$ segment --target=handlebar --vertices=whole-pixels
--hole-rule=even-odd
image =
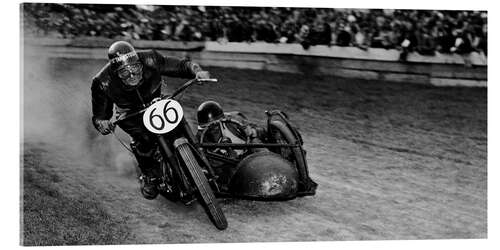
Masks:
[[[166,99],[173,99],[189,87],[195,83],[202,84],[206,82],[207,83],[217,83],[218,79],[213,78],[207,79],[198,79],[194,78],[194,79],[189,80],[186,82],[181,86],[175,90],[174,91],[171,95],[163,95],[158,98],[155,99],[154,98],[152,102],[148,103],[146,107],[138,111],[130,113],[116,119],[113,118],[111,122],[112,122],[113,125],[116,125],[121,121],[140,114],[146,111],[149,106],[158,101]]]
[[[216,83],[217,81],[218,83],[218,79],[196,79],[196,78],[188,81],[180,87],[174,91],[171,95],[162,97],[160,98],[163,99],[169,98],[173,99],[179,94],[182,92],[194,83],[198,83],[201,84],[205,82],[211,83],[210,82]]]

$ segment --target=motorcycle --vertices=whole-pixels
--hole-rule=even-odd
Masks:
[[[186,206],[197,200],[203,207],[208,216],[217,229],[222,230],[226,229],[228,225],[226,218],[214,194],[219,192],[219,187],[216,181],[216,176],[201,148],[184,115],[182,106],[178,101],[178,96],[195,83],[199,84],[217,82],[217,79],[192,79],[183,84],[170,95],[162,96],[154,100],[143,109],[118,118],[113,123],[119,125],[121,121],[142,114],[142,122],[149,132],[155,135],[156,143],[154,158],[159,163],[160,172],[157,176],[151,180],[157,187],[161,195],[172,201],[182,201]]]

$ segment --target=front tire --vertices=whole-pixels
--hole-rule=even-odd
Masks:
[[[196,188],[199,198],[198,200],[205,210],[210,219],[217,229],[222,230],[226,229],[228,225],[226,218],[222,210],[219,205],[205,175],[202,171],[200,166],[193,153],[189,144],[187,143],[181,143],[177,148],[180,155],[184,164],[182,164],[185,168],[186,175],[188,175],[191,182]]]

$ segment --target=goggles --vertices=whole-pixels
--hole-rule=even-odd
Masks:
[[[136,64],[127,65],[118,70],[118,75],[121,79],[125,79],[129,78],[133,73],[133,75],[137,75],[142,72],[143,66],[141,63],[134,63]]]

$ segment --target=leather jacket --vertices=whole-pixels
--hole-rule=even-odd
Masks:
[[[153,50],[146,50],[144,51],[137,51],[139,58],[143,65],[143,81],[141,85],[132,89],[124,84],[118,76],[111,70],[109,62],[93,77],[91,88],[92,104],[92,120],[94,124],[96,119],[103,120],[109,120],[113,115],[113,106],[116,105],[117,114],[122,114],[139,110],[146,104],[150,102],[155,98],[161,95],[162,76],[186,78],[194,78],[197,72],[202,70],[198,65],[188,60],[175,57],[165,57]]]

